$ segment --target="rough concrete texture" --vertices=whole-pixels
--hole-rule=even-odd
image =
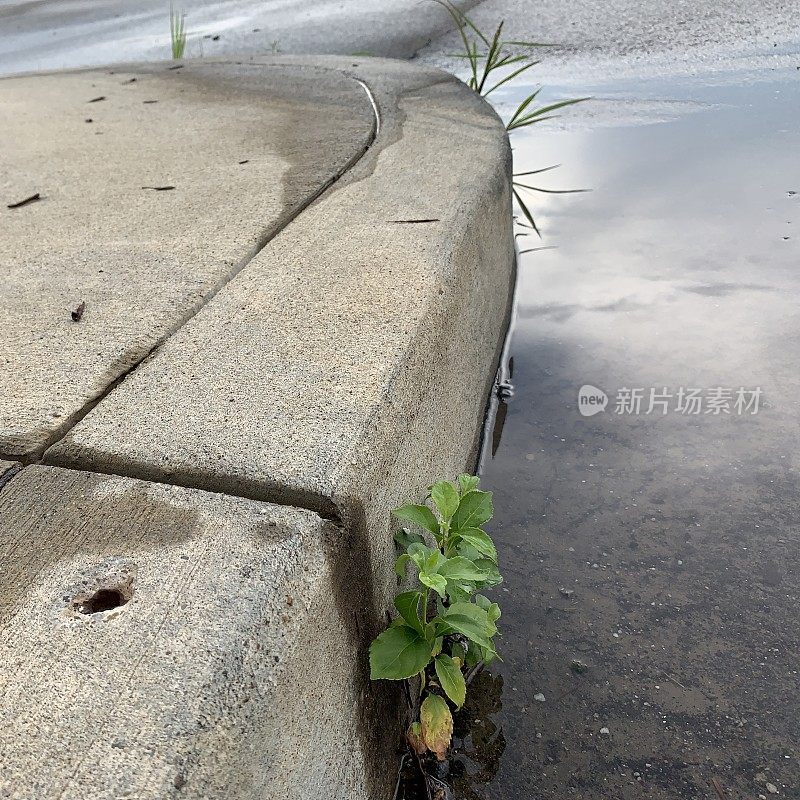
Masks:
[[[15,470],[19,468],[19,464],[16,462],[11,462],[0,460],[0,489],[8,479],[9,480]]]
[[[509,186],[510,151],[501,124],[487,105],[452,77],[393,62],[381,62],[361,73],[374,90],[383,114],[381,133],[369,154],[339,185],[274,238],[235,280],[46,454],[49,463],[140,477],[302,505],[348,520],[366,492],[380,485],[418,416],[429,429],[415,445],[422,450],[447,449],[452,438],[472,441],[482,413],[508,303],[513,264]]]
[[[390,508],[423,496],[428,483],[471,466],[507,320],[514,260],[509,190],[510,152],[503,127],[487,105],[450,76],[394,62],[358,62],[330,59],[281,61],[314,70],[349,69],[368,84],[380,109],[381,125],[375,144],[336,187],[303,212],[194,318],[85,417],[69,436],[46,453],[48,463],[177,484],[305,507],[339,520],[354,542],[339,578],[350,585],[348,626],[358,632],[353,670],[357,684],[368,686],[367,646],[384,625],[396,584]],[[364,690],[367,740],[389,749],[373,751],[367,767],[375,797],[389,796],[384,782],[394,769],[393,728],[377,699]]]
[[[452,77],[394,62],[365,63],[358,74],[371,86],[381,110],[381,131],[372,149],[336,188],[302,214],[276,238],[212,302],[45,455],[49,464],[120,474],[303,506],[339,519],[363,539],[364,569],[374,577],[374,595],[356,598],[354,612],[361,615],[365,641],[380,627],[394,585],[389,509],[424,494],[424,487],[439,477],[456,474],[471,463],[506,322],[514,265],[509,188],[510,152],[503,128],[490,108]],[[320,68],[338,68],[339,59],[319,60]]]
[[[186,65],[182,80],[201,88],[218,80],[274,82],[274,76],[296,74],[323,87],[361,79],[373,94],[381,122],[373,144],[339,181],[279,232],[146,360],[100,399],[83,407],[76,428],[44,454],[48,463],[79,472],[30,467],[9,481],[0,497],[7,510],[1,517],[12,532],[15,567],[41,576],[12,577],[15,662],[9,671],[13,728],[22,729],[27,692],[44,711],[21,742],[7,738],[17,765],[8,785],[28,787],[74,766],[77,777],[63,784],[63,798],[128,796],[251,797],[312,797],[382,800],[390,796],[395,766],[397,697],[383,694],[396,687],[368,682],[367,646],[384,624],[396,586],[390,508],[423,495],[428,483],[471,466],[507,320],[514,262],[509,186],[510,152],[503,126],[485,103],[449,75],[396,62],[327,58],[281,58],[243,64]],[[269,580],[252,584],[264,569],[248,532],[252,513],[269,500],[332,518],[340,547],[326,550],[311,531],[266,560]],[[146,623],[131,600],[114,619],[75,617],[53,625],[91,570],[127,568],[133,560]],[[36,667],[32,651],[60,653],[75,670],[75,696],[57,694],[52,660]],[[281,673],[269,672],[263,653],[277,649],[270,635],[293,647]],[[66,531],[65,554],[46,567],[24,566],[47,557]],[[72,738],[70,713],[99,737]],[[284,583],[270,568],[286,560],[291,566]],[[307,575],[292,572],[302,549]],[[35,758],[20,761],[33,735]],[[279,600],[288,594],[297,599],[282,612]],[[125,703],[117,701],[121,674],[125,682]],[[96,472],[126,477],[101,480]],[[88,544],[74,544],[72,530]],[[126,666],[109,674],[108,663]]]
[[[363,704],[353,675],[354,637],[347,610],[352,584],[342,584],[341,560],[350,558],[342,530],[311,512],[140,481],[32,466],[15,476],[0,492],[0,659],[0,796],[17,800],[96,800],[100,798],[305,799],[379,796],[365,782],[361,714]]]
[[[3,231],[0,296],[0,456],[28,458],[39,453],[115,381],[188,318],[272,236],[365,150],[373,136],[374,112],[362,86],[336,71],[312,74],[275,65],[267,74],[263,68],[231,68],[221,65],[174,70],[161,66],[0,80],[0,226]],[[13,210],[5,207],[36,193],[43,199]],[[70,315],[84,302],[86,311],[77,323]],[[166,192],[142,187],[175,186]]]

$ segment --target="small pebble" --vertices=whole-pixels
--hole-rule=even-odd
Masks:
[[[766,787],[769,793],[773,794],[777,794],[778,793],[778,789],[775,785],[771,783],[766,783]]]
[[[544,694],[542,693],[536,693],[538,694],[534,695],[534,700],[540,702],[545,702],[546,699]]]
[[[610,729],[607,727],[602,727],[599,732],[602,735],[606,735],[604,736],[610,735]]]

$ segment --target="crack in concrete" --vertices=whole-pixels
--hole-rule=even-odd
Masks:
[[[282,232],[301,214],[350,171],[362,159],[375,143],[381,130],[381,118],[379,108],[372,89],[362,80],[342,70],[341,74],[359,84],[366,94],[374,115],[368,142],[349,158],[344,166],[307,196],[273,231],[264,234],[233,268],[217,282],[216,286],[211,290],[179,320],[146,352],[76,412],[69,416],[60,427],[47,438],[44,444],[24,456],[6,455],[0,450],[0,460],[18,461],[18,467],[0,478],[0,488],[24,466],[42,462],[47,450],[62,439],[144,362],[155,355],[160,348],[199,313],[233,280],[247,267],[266,245]],[[294,503],[254,496],[225,491],[230,496],[247,497],[281,505],[295,505]],[[338,519],[338,514],[327,509],[325,514],[315,503],[296,507],[308,508],[329,519]],[[180,485],[205,491],[215,491],[207,486],[199,486],[194,484],[174,483]],[[134,475],[120,474],[120,477],[138,477]]]

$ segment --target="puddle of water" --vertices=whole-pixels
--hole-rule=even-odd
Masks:
[[[483,483],[495,492],[494,533],[507,582],[496,597],[503,607],[502,663],[484,677],[484,689],[462,721],[452,773],[461,800],[682,798],[753,797],[800,792],[798,674],[800,631],[800,478],[800,379],[797,368],[800,337],[800,83],[794,70],[742,85],[707,85],[698,79],[601,87],[603,92],[644,108],[665,104],[679,113],[631,117],[519,136],[514,140],[517,171],[561,163],[542,186],[593,189],[584,195],[541,195],[535,203],[549,249],[521,257],[517,323],[511,345],[516,396],[510,401],[496,455],[485,463]],[[578,412],[578,391],[585,383],[606,391],[606,410],[586,418]],[[675,412],[680,387],[703,389],[700,415]],[[644,389],[641,414],[616,414],[620,389]],[[738,388],[761,389],[759,413],[735,413]],[[733,390],[726,413],[705,413],[717,388]],[[672,397],[649,412],[650,388]]]

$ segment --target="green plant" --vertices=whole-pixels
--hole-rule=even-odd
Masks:
[[[184,11],[176,12],[171,2],[170,7],[170,29],[172,58],[177,60],[183,58],[186,42],[186,38],[185,23],[186,15]]]
[[[447,10],[456,24],[465,49],[464,53],[452,54],[458,58],[468,59],[470,71],[468,86],[483,97],[517,78],[540,62],[532,59],[530,52],[534,48],[551,46],[543,43],[502,40],[504,21],[500,22],[493,35],[487,35],[462,11],[447,0],[433,0]],[[506,123],[506,129],[509,133],[555,117],[554,111],[591,99],[586,97],[568,99],[537,107],[533,105],[542,90],[541,86],[524,98]],[[514,197],[530,227],[541,237],[539,229],[522,193],[526,191],[560,194],[579,192],[587,190],[552,190],[520,182],[516,178],[525,177],[547,171],[556,167],[547,167],[542,169],[514,174],[512,184]],[[502,77],[496,76],[499,70]]]
[[[404,505],[394,510],[394,516],[419,528],[420,532],[403,529],[394,538],[404,551],[396,561],[395,570],[402,579],[410,570],[414,587],[397,595],[393,603],[399,615],[389,628],[375,639],[370,648],[371,679],[406,680],[418,677],[420,681],[419,720],[412,724],[407,734],[408,742],[419,755],[430,749],[441,761],[449,745],[454,722],[446,698],[458,709],[464,704],[467,687],[466,671],[489,663],[497,657],[494,642],[501,608],[479,592],[501,582],[495,545],[481,526],[493,516],[492,493],[478,490],[478,477],[461,474],[456,482],[440,481],[430,487],[427,499],[432,504]]]

